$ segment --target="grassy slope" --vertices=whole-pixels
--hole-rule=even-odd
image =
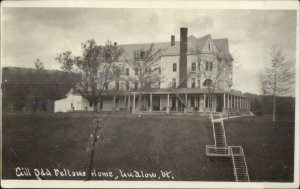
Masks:
[[[233,177],[229,158],[207,158],[205,154],[205,144],[213,144],[212,131],[207,124],[207,120],[192,116],[158,117],[153,118],[146,116],[139,118],[131,117],[124,120],[121,115],[114,115],[105,125],[102,132],[103,134],[102,145],[97,148],[95,155],[94,167],[101,172],[107,170],[114,171],[118,168],[129,171],[134,170],[152,171],[171,170],[176,180],[192,180],[209,181],[213,180],[224,181],[233,181]],[[68,168],[74,170],[88,170],[90,152],[86,149],[91,146],[90,137],[92,130],[92,121],[96,114],[68,114],[56,115],[52,114],[44,115],[9,115],[3,114],[3,178],[16,178],[14,168],[18,166],[36,168]],[[287,181],[291,180],[290,171],[293,163],[290,155],[293,151],[293,147],[285,147],[293,143],[293,127],[277,128],[281,126],[266,126],[265,123],[257,124],[251,119],[243,121],[240,125],[238,120],[231,120],[230,125],[226,125],[227,140],[230,145],[242,145],[246,154],[252,180],[261,181],[283,180]],[[274,143],[283,145],[275,147]],[[292,137],[286,138],[286,134]]]
[[[270,118],[262,117],[249,117],[243,118],[233,119],[228,122],[225,122],[227,142],[230,145],[242,146],[245,154],[251,180],[259,182],[262,181],[274,181],[278,182],[285,181],[293,181],[294,148],[294,122],[288,120],[280,121],[273,123]]]

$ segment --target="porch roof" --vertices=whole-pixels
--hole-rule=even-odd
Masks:
[[[163,88],[159,89],[146,89],[140,92],[136,90],[129,91],[126,93],[133,94],[137,94],[139,93],[144,94],[176,94],[208,94],[209,92],[210,91],[206,88],[200,88],[202,89],[196,88]],[[212,93],[215,94],[227,94],[243,97],[243,94],[239,91],[232,90],[228,91],[218,90],[216,90]]]

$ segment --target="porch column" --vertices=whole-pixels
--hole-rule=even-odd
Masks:
[[[113,99],[113,111],[116,111],[116,96],[114,96]]]
[[[132,112],[135,113],[136,113],[136,108],[135,101],[136,103],[135,99],[136,101],[135,94],[133,94],[133,103]]]
[[[128,104],[127,109],[130,110],[131,100],[131,98],[129,94],[128,97]]]
[[[230,104],[229,99],[230,101],[230,96],[231,95],[227,94],[227,108],[230,108]]]
[[[251,108],[251,104],[249,99],[248,101],[248,110],[252,109]]]
[[[236,96],[234,96],[234,108],[235,110],[237,106],[236,105]]]
[[[167,106],[166,111],[168,115],[170,110],[169,99],[169,92],[167,95]]]
[[[152,93],[150,93],[150,104],[149,111],[152,112]]]
[[[242,97],[240,97],[240,109],[242,109]]]
[[[241,98],[241,109],[244,109],[244,98]]]
[[[226,108],[226,94],[224,92],[223,99],[223,108]]]
[[[187,113],[188,111],[188,106],[187,93],[185,93],[185,103],[186,107],[185,105],[185,111],[184,109],[185,112],[183,113]]]
[[[206,107],[206,94],[204,92],[204,111]]]

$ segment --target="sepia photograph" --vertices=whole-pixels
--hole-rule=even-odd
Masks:
[[[137,183],[139,187],[207,187],[212,186],[225,188],[250,186],[262,188],[298,188],[299,184],[299,43],[299,5],[291,9],[288,3],[268,9],[259,2],[251,3],[252,8],[222,7],[224,3],[213,8],[194,1],[177,1],[166,5],[162,1],[140,5],[135,1],[96,2],[82,5],[58,4],[16,1],[2,3],[1,8],[1,70],[2,120],[2,187],[26,187],[27,183],[37,183],[39,187],[50,186],[54,182],[63,187],[65,181],[71,181],[69,187],[105,187],[100,183],[108,183],[107,187],[122,187]],[[252,5],[258,5],[257,10]]]

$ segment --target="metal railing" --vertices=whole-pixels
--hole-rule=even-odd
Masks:
[[[244,161],[245,167],[245,173],[247,177],[248,182],[250,182],[250,181],[247,165],[246,160],[244,154],[243,148],[240,146],[229,146],[228,149],[230,150],[228,150],[232,158],[234,171],[235,180],[238,182],[238,180],[239,182],[238,177],[236,169],[237,170],[235,163],[235,158],[233,157],[238,156],[242,156]]]
[[[229,156],[231,155],[229,150],[228,146],[220,147],[218,147],[214,145],[206,145],[206,155],[209,156]]]

